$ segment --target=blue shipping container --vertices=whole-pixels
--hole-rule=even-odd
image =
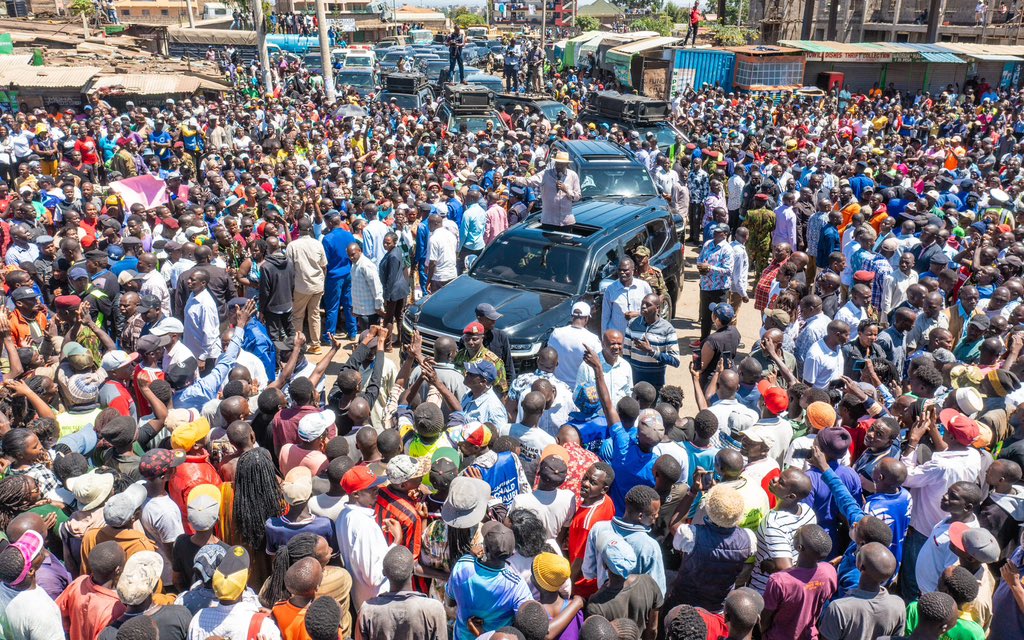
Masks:
[[[675,95],[690,87],[698,89],[706,83],[723,87],[727,92],[732,91],[735,62],[735,54],[731,52],[711,49],[674,48],[669,50],[673,64],[670,79],[670,95]]]

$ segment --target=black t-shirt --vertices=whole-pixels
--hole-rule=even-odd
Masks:
[[[1018,438],[1012,437],[1007,439],[999,454],[999,458],[1014,461],[1024,469],[1024,438]]]
[[[719,360],[724,358],[724,368],[731,368],[741,341],[739,332],[735,325],[730,325],[725,328],[712,332],[704,342],[713,349],[713,355],[709,363],[700,363],[708,380],[702,380],[701,384],[706,385],[717,368]]]
[[[193,616],[187,608],[177,605],[165,605],[148,614],[125,614],[120,618],[112,622],[99,636],[99,640],[115,640],[118,630],[122,624],[139,615],[148,615],[158,627],[158,640],[186,640],[190,623]]]
[[[599,615],[611,620],[622,618],[630,618],[641,628],[646,628],[648,615],[652,609],[662,607],[663,599],[660,589],[649,574],[636,575],[634,580],[628,580],[620,590],[609,589],[607,585],[592,596],[586,607],[587,616]]]
[[[193,542],[188,534],[182,534],[174,541],[172,548],[172,571],[181,574],[185,576],[186,583],[191,583],[191,579],[193,570],[193,565],[195,557],[201,547]],[[226,551],[230,551],[230,546],[221,540],[218,544],[224,547]]]

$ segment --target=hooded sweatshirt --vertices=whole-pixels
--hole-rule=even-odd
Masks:
[[[283,252],[278,252],[267,257],[262,266],[260,282],[260,310],[265,313],[269,312],[278,314],[290,312],[292,308],[292,297],[294,286],[294,271],[292,263]]]

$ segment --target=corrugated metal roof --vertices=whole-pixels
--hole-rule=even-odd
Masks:
[[[669,46],[679,42],[681,38],[662,36],[657,36],[622,45],[611,50],[623,54],[631,55],[655,48]]]
[[[202,84],[201,80],[195,76],[144,74],[115,74],[97,77],[90,87],[88,92],[92,93],[101,90],[122,90],[126,93],[141,95],[191,94],[196,92]]]
[[[75,88],[80,89],[85,87],[93,77],[101,71],[99,67],[83,66],[72,67],[42,66],[29,66],[1,65],[0,70],[0,86],[11,86],[27,88],[43,88],[58,89]]]
[[[899,43],[900,47],[906,50],[912,51],[922,56],[925,61],[936,63],[942,63],[963,64],[967,63],[963,59],[945,49],[943,45],[923,43],[919,44],[915,43]]]

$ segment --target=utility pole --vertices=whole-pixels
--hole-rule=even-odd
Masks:
[[[546,26],[547,10],[546,8],[547,0],[541,0],[542,10],[542,21],[541,36],[540,40],[542,53],[544,54],[546,59],[545,45],[546,43]]]
[[[828,16],[826,36],[825,40],[833,41],[836,39],[839,4],[839,0],[831,0],[828,9]]]
[[[336,100],[336,90],[334,79],[326,13],[326,0],[316,0],[315,4],[317,14],[321,62],[323,70],[322,75],[325,86],[327,100],[329,104],[333,104]]]
[[[815,0],[805,0],[803,19],[803,23],[801,29],[801,40],[810,40],[813,33],[815,6]]]
[[[194,29],[195,27],[195,21],[193,11],[192,0],[185,0],[187,11],[187,15],[189,24],[189,28]]]
[[[252,4],[252,11],[256,35],[258,53],[261,67],[263,71],[264,92],[272,92],[274,88],[273,81],[273,77],[266,42],[266,27],[263,9],[262,0],[249,0]]]

